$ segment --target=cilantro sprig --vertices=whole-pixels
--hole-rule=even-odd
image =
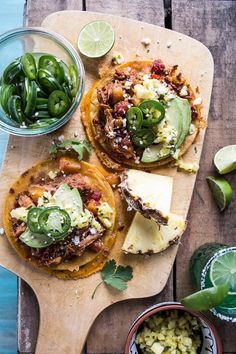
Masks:
[[[117,266],[116,262],[114,259],[106,262],[101,272],[102,281],[96,286],[92,295],[92,299],[93,299],[97,290],[99,286],[103,283],[112,287],[119,291],[123,291],[128,288],[127,287],[127,282],[131,280],[133,277],[133,270],[131,266],[123,266],[119,265]]]
[[[85,140],[82,141],[74,139],[69,139],[71,140],[65,140],[62,142],[58,140],[53,141],[53,143],[49,149],[49,153],[51,154],[55,154],[59,151],[73,151],[77,153],[78,155],[78,160],[82,160],[87,153],[88,156],[91,152],[91,147],[89,143]]]

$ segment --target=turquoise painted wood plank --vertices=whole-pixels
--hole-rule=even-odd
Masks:
[[[16,339],[17,327],[17,278],[9,272],[0,267],[0,354],[17,354],[17,337]],[[13,28],[22,26],[24,0],[1,0],[0,11],[0,34]],[[2,163],[8,139],[8,135],[0,130],[0,168]]]

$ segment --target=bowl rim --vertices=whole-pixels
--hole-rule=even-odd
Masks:
[[[184,307],[181,303],[177,302],[163,302],[154,305],[148,308],[138,316],[131,326],[126,339],[125,346],[124,354],[129,354],[129,347],[133,334],[137,331],[138,327],[142,324],[145,319],[159,312],[169,310],[182,310],[189,313],[195,317],[202,319],[207,325],[211,330],[215,338],[216,342],[217,349],[217,353],[213,353],[216,354],[222,354],[222,345],[220,337],[214,325],[213,324],[203,313],[190,310]]]
[[[9,39],[13,37],[18,34],[29,34],[29,33],[42,35],[49,38],[49,39],[53,40],[63,48],[73,59],[76,64],[76,66],[79,70],[80,80],[80,84],[75,99],[72,104],[70,108],[63,117],[62,117],[56,122],[52,124],[47,127],[43,128],[34,129],[18,127],[12,127],[6,123],[0,121],[0,129],[12,135],[24,137],[36,137],[49,134],[57,130],[67,123],[72,117],[79,105],[83,95],[85,87],[85,71],[84,67],[83,62],[79,54],[71,43],[64,37],[58,33],[48,29],[41,27],[26,27],[18,27],[7,31],[0,35],[0,45]]]

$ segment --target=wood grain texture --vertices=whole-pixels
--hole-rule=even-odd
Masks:
[[[122,352],[123,343],[127,332],[128,325],[137,314],[140,311],[147,306],[152,304],[158,302],[165,300],[172,300],[173,296],[172,280],[169,284],[164,293],[157,297],[142,301],[136,300],[129,302],[130,305],[126,304],[126,308],[128,307],[129,311],[126,310],[124,317],[124,311],[123,307],[124,303],[122,303],[115,305],[98,317],[97,323],[91,332],[90,338],[88,342],[88,353],[107,353],[112,351],[117,353]],[[107,323],[109,323],[109,330],[111,330],[111,333],[115,333],[113,340],[114,344],[104,340],[104,338],[107,338]],[[101,8],[101,6],[98,10],[96,6],[96,9],[89,9],[95,11],[107,11]],[[124,5],[118,13],[129,15],[127,14],[129,13],[123,12]],[[149,3],[148,7],[149,9],[147,13],[153,13]],[[158,17],[155,12],[155,22]],[[145,21],[152,22],[146,18],[145,18]],[[100,348],[97,346],[101,344]],[[163,23],[164,21],[164,15],[163,17]],[[112,344],[114,346],[112,349]],[[125,328],[124,323],[126,326]]]
[[[26,0],[24,10],[24,25],[29,27],[30,26],[40,26],[44,18],[50,14],[54,12],[66,10],[83,10],[83,0],[30,0]]]
[[[110,354],[108,353],[117,354],[122,354],[128,332],[133,321],[147,308],[157,303],[168,301],[173,301],[173,271],[171,274],[163,291],[158,295],[148,298],[133,300],[129,300],[115,304],[108,308],[99,315],[91,329],[87,341],[87,353],[90,354]]]
[[[98,317],[90,332],[87,342],[87,349],[88,353],[95,353],[122,352],[126,335],[131,324],[138,314],[148,306],[161,301],[173,300],[173,279],[172,274],[165,289],[159,296],[146,300],[136,300],[129,303],[129,315],[124,314],[123,307],[125,303],[116,304],[105,311]],[[162,26],[164,26],[164,8],[162,0],[155,1],[147,0],[144,1],[138,0],[134,6],[132,0],[124,1],[117,1],[119,0],[105,2],[100,0],[98,1],[86,0],[86,10],[91,11],[107,13],[124,16]],[[31,303],[35,303],[35,298],[32,291],[29,290],[29,286],[23,281],[19,280],[19,306],[21,309],[21,315],[19,318],[19,327],[18,344],[20,352],[28,353],[35,350],[36,338],[36,330],[39,322],[37,311]],[[82,9],[82,1],[41,1],[27,0],[25,8],[24,21],[27,26],[36,26],[40,25],[43,19],[51,13],[65,9],[72,9],[71,4],[79,6],[77,9]],[[112,333],[115,333],[112,343],[106,340],[107,330],[107,322],[111,328]],[[25,335],[28,327],[33,328],[28,339]],[[66,2],[70,2],[70,7],[65,6]],[[29,340],[31,344],[30,350],[28,344]],[[24,296],[20,296],[23,292]]]
[[[161,26],[164,26],[164,4],[163,0],[144,0],[146,1],[140,0],[135,0],[135,2],[132,0],[114,0],[110,1],[98,0],[86,0],[86,10],[94,12],[106,13],[130,18]]]
[[[235,197],[229,208],[223,213],[219,213],[210,193],[205,180],[206,175],[215,175],[212,160],[217,150],[226,145],[235,144],[236,126],[235,114],[236,108],[236,7],[235,1],[200,1],[172,0],[172,19],[173,29],[194,37],[204,43],[210,50],[214,57],[215,69],[213,92],[207,132],[201,162],[201,167],[199,172],[189,215],[189,225],[182,241],[184,247],[180,247],[176,262],[177,278],[176,288],[177,300],[193,291],[192,283],[187,270],[189,257],[196,248],[205,242],[218,241],[228,244],[236,244],[236,222],[235,215],[236,201]],[[235,326],[224,323],[211,316],[222,337],[224,352],[236,352]],[[236,185],[235,173],[231,173],[227,178],[232,184],[235,191]]]
[[[173,276],[171,275],[164,291],[157,296],[150,299],[136,300],[115,304],[100,314],[96,320],[90,331],[87,341],[87,351],[89,354],[98,353],[122,353],[126,336],[133,321],[144,309],[158,302],[173,300]],[[95,0],[86,0],[86,10],[123,16],[161,26],[164,26],[164,10],[163,1],[159,0],[154,2],[151,0],[139,0],[135,1],[135,6],[132,0],[125,1],[115,0],[111,1]],[[112,335],[112,340],[107,340],[107,333],[108,325]],[[123,310],[127,305],[128,311]]]

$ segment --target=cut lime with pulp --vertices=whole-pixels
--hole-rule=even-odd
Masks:
[[[222,284],[217,286],[205,289],[192,294],[188,296],[181,300],[182,305],[192,310],[199,311],[206,311],[215,307],[221,304],[227,295],[228,293],[228,287],[226,284]]]
[[[232,188],[228,181],[223,178],[217,178],[210,176],[206,178],[206,179],[208,183],[209,187],[216,202],[216,203],[220,209],[220,211],[222,211],[229,205],[232,200],[233,192]]]
[[[114,31],[112,27],[109,22],[103,21],[94,21],[87,24],[81,31],[78,38],[78,47],[81,53],[86,56],[92,58],[98,58],[103,56],[109,52],[112,47],[114,43],[115,39]]]
[[[229,294],[234,295],[236,295],[236,251],[231,251],[229,252],[221,255],[214,259],[210,267],[210,279],[213,285],[215,286],[225,284],[227,284],[229,289]]]
[[[219,150],[216,154],[214,158],[214,163],[217,170],[220,174],[225,174],[230,172],[236,169],[236,145],[228,145]]]

